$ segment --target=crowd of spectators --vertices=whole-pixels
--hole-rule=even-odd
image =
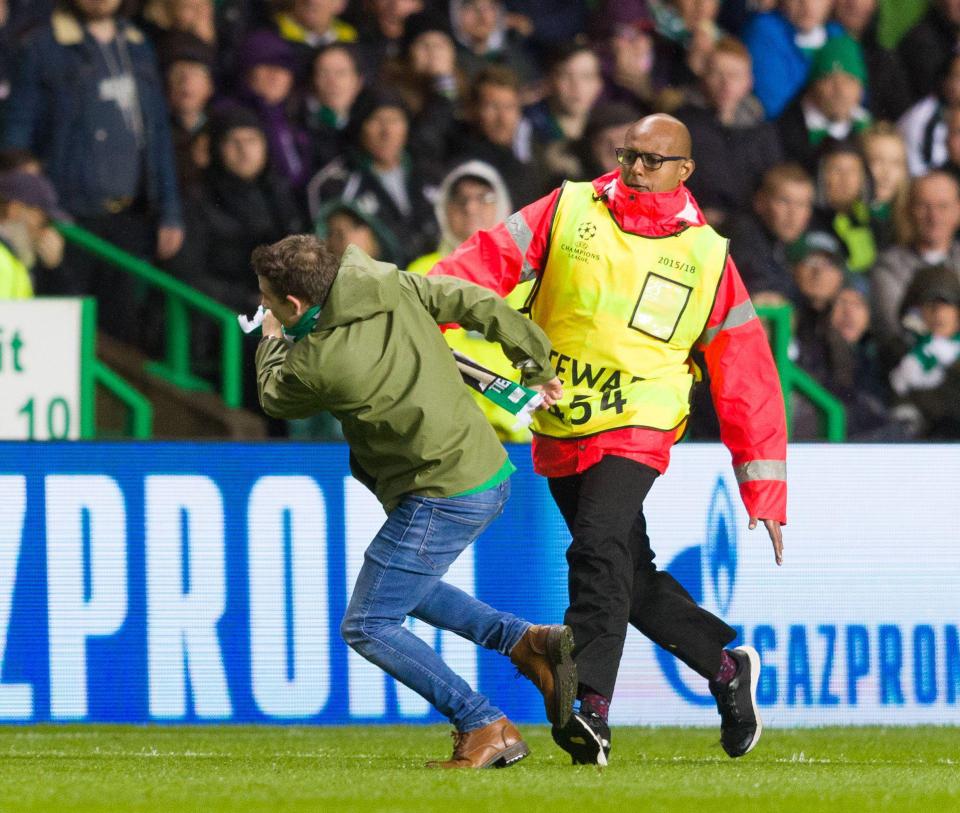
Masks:
[[[239,312],[255,309],[259,293],[248,263],[253,247],[310,229],[340,248],[354,242],[376,258],[423,271],[477,227],[531,202],[565,180],[585,180],[616,169],[615,151],[631,122],[650,112],[670,112],[691,129],[696,170],[688,185],[712,225],[731,239],[731,252],[757,305],[794,305],[793,359],[845,404],[852,439],[960,438],[960,0],[459,0],[0,0],[0,295],[91,294],[98,298],[102,330],[143,346],[145,295],[132,278],[64,245],[47,221],[65,216],[137,256],[150,260]],[[877,19],[884,7],[919,12],[895,47],[881,45]],[[816,436],[817,415],[796,404],[795,438]],[[693,423],[709,435],[708,418]]]

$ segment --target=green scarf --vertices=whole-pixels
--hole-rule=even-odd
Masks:
[[[305,312],[294,326],[290,328],[283,327],[283,333],[286,338],[291,339],[296,342],[312,332],[319,318],[321,307],[318,305],[312,307]]]
[[[933,339],[933,335],[928,335],[921,338],[913,348],[912,353],[919,361],[924,371],[929,373],[940,365],[940,361],[927,350]],[[955,342],[960,342],[960,334],[956,334],[951,340]]]

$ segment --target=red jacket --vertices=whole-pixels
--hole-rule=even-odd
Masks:
[[[750,516],[786,522],[786,427],[782,391],[765,332],[732,259],[728,257],[707,327],[696,346],[703,351],[711,381],[711,393],[720,424],[722,442],[729,448],[743,501]],[[504,297],[521,281],[541,274],[550,241],[553,219],[561,189],[557,190],[527,206],[490,230],[480,231],[435,265],[430,273],[453,275],[490,288]],[[640,428],[622,428],[583,438],[559,439],[535,435],[532,450],[535,470],[546,477],[560,477],[582,472],[609,454],[627,457],[665,472],[675,437],[674,433]],[[706,222],[693,197],[682,184],[670,193],[640,193],[624,185],[617,170],[593,181],[596,193],[602,196],[621,229],[655,238],[675,233],[682,225],[701,226]]]

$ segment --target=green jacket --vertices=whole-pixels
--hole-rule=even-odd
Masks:
[[[353,245],[344,254],[339,271],[313,331],[295,344],[276,338],[263,338],[257,351],[256,362],[260,404],[268,415],[288,419],[306,417],[326,409],[339,418],[351,450],[352,473],[374,491],[388,513],[408,494],[435,497],[453,496],[482,484],[495,475],[506,460],[506,453],[463,382],[437,323],[458,323],[499,342],[514,363],[532,362],[523,372],[527,384],[542,384],[556,376],[549,360],[550,343],[542,330],[488,290],[451,277],[422,277],[373,260]]]

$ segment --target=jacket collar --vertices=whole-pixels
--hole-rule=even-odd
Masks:
[[[593,180],[593,184],[597,197],[603,200],[620,227],[625,231],[650,237],[660,237],[675,234],[690,226],[704,225],[706,221],[694,198],[681,182],[674,190],[657,193],[642,193],[623,184],[619,169]]]
[[[85,39],[85,32],[81,23],[75,16],[64,9],[56,9],[51,16],[51,25],[55,41],[62,46],[80,45]],[[141,44],[145,41],[143,34],[135,27],[124,21],[118,21],[118,32],[132,44]]]

